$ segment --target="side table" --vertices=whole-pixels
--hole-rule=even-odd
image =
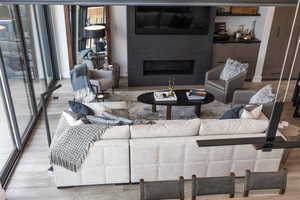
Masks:
[[[292,141],[299,140],[300,142],[300,128],[296,126],[291,124],[287,124],[287,126],[281,127],[279,129],[280,132],[285,136],[288,141]],[[286,149],[283,156],[281,165],[285,164],[287,162],[289,155],[292,150],[293,149]]]

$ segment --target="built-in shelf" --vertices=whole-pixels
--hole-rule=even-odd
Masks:
[[[216,16],[246,16],[244,17],[249,16],[261,16],[259,13],[255,14],[234,14],[228,13],[230,14],[223,13],[225,14],[216,14]]]

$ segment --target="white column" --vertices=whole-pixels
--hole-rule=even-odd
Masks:
[[[0,200],[5,200],[5,192],[0,183]]]
[[[68,50],[65,19],[64,14],[64,6],[62,5],[52,5],[54,6],[50,6],[51,10],[51,16],[53,21],[53,25],[55,37],[56,50],[57,52],[59,69],[61,78],[68,78],[70,77]]]
[[[275,7],[266,7],[262,9],[265,9],[264,15],[260,16],[265,18],[264,22],[260,28],[264,29],[263,30],[262,34],[259,39],[261,40],[260,48],[257,61],[255,74],[253,80],[253,82],[261,82],[262,80],[262,75],[265,61],[267,50],[269,39],[270,34],[273,20],[275,9]],[[256,29],[257,31],[257,26]]]

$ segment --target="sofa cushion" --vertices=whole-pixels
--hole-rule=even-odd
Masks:
[[[267,120],[243,119],[227,119],[223,120],[213,119],[203,119],[205,120],[201,120],[200,130],[199,131],[199,135],[224,135],[229,134],[227,135],[234,134],[247,134],[262,133],[266,131],[270,122]]]
[[[134,125],[130,127],[131,137],[132,138],[145,138],[166,137],[172,137],[189,136],[193,136],[198,135],[199,128],[200,124],[200,119],[193,119],[191,120],[163,120],[155,121],[156,123],[155,124],[139,125]]]
[[[120,126],[113,126],[107,129],[105,133],[104,134],[101,138],[102,140],[115,139],[128,139],[130,138],[130,134],[129,125],[124,125]]]

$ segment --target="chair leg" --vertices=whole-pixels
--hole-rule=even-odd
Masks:
[[[245,190],[243,194],[243,197],[248,197],[249,195],[249,190]]]
[[[234,198],[235,194],[233,193],[231,194],[230,195],[229,197],[231,198]]]
[[[285,194],[286,189],[280,189],[279,194],[281,195]]]

